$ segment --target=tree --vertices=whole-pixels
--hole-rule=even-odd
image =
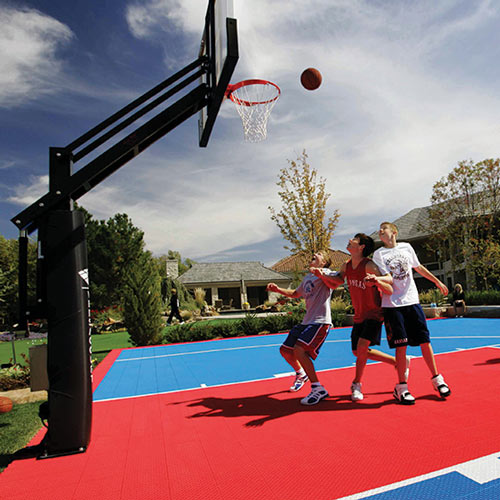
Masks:
[[[19,266],[18,239],[7,239],[0,235],[0,324],[11,326],[18,322],[19,314],[18,272]],[[28,298],[29,302],[34,302],[36,279],[36,257],[37,253],[35,243],[28,242]]]
[[[78,207],[85,213],[89,269],[91,302],[93,308],[99,309],[120,303],[126,276],[134,263],[140,258],[144,251],[145,244],[143,238],[144,234],[141,230],[134,226],[127,214],[117,214],[106,221],[93,219],[91,215],[84,208]]]
[[[130,267],[124,282],[123,295],[124,322],[132,342],[136,346],[155,345],[161,343],[163,324],[162,315],[162,303],[160,289],[161,280],[156,266],[149,252],[145,252]]]
[[[479,278],[477,285],[481,287],[487,282],[485,265],[497,254],[496,245],[500,244],[500,159],[487,159],[480,162],[462,161],[447,175],[434,184],[428,223],[426,227],[438,242],[441,250],[451,260],[453,268],[463,264],[468,276],[475,276]]]
[[[278,193],[282,202],[282,208],[278,213],[273,207],[268,207],[271,213],[271,218],[278,226],[283,236],[291,245],[284,248],[294,253],[302,251],[313,254],[320,250],[327,250],[340,216],[339,210],[334,210],[328,218],[326,206],[330,194],[325,192],[325,180],[317,177],[317,171],[310,166],[307,161],[308,156],[304,150],[295,161],[287,159],[289,166],[280,170],[278,185],[280,189]]]
[[[162,297],[165,303],[169,302],[171,295],[171,289],[175,287],[179,299],[180,305],[186,307],[194,303],[194,300],[188,291],[179,280],[167,277],[166,266],[166,260],[177,260],[179,275],[190,269],[195,262],[188,258],[183,260],[180,253],[178,251],[168,250],[168,254],[153,258],[158,268],[161,279],[161,291]]]

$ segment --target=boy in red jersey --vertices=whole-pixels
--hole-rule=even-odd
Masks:
[[[395,367],[396,363],[395,357],[370,347],[371,346],[380,344],[383,319],[381,304],[381,294],[391,294],[393,290],[389,279],[380,280],[381,273],[372,260],[367,257],[374,251],[374,242],[372,238],[363,233],[358,233],[348,242],[347,249],[351,255],[351,259],[342,265],[340,272],[336,275],[331,275],[320,269],[311,269],[312,273],[321,278],[325,284],[331,288],[335,288],[347,281],[355,314],[351,337],[352,350],[356,358],[356,374],[351,386],[351,399],[356,402],[363,399],[361,381],[366,363],[368,359],[387,363]],[[406,371],[409,367],[409,359],[408,357]]]

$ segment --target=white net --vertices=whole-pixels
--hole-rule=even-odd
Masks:
[[[246,81],[235,85],[236,89],[232,91],[229,97],[235,104],[242,121],[245,141],[250,142],[258,142],[264,140],[267,135],[267,124],[269,116],[280,95],[280,89],[274,84],[270,82],[260,81]]]

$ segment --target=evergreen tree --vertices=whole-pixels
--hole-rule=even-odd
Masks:
[[[162,337],[163,321],[161,316],[162,310],[162,303],[160,289],[160,278],[157,268],[148,252],[144,252],[130,268],[125,280],[125,285],[123,289],[123,308],[124,322],[132,342],[136,346],[143,346],[160,344]]]
[[[143,253],[145,244],[143,239],[144,233],[133,225],[127,214],[117,214],[106,221],[102,220],[96,220],[82,207],[78,208],[84,212],[88,254],[91,304],[94,309],[100,309],[121,303],[125,278],[131,268]]]

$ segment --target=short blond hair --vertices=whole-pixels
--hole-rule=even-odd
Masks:
[[[394,233],[398,234],[399,232],[397,226],[393,223],[385,221],[387,222],[381,222],[380,227],[381,227],[385,225],[389,227]]]
[[[330,267],[332,262],[331,259],[330,252],[327,250],[321,250],[316,253],[320,254],[322,256],[325,262],[325,267],[328,268]]]

